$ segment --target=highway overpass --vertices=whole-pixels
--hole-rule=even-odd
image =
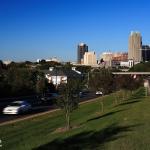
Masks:
[[[150,75],[150,72],[112,72],[112,74],[117,75]]]

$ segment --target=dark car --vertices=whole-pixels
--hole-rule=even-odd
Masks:
[[[45,94],[45,95],[41,97],[41,101],[44,102],[49,102],[53,103],[53,101],[57,99],[58,95],[57,93],[49,93]]]

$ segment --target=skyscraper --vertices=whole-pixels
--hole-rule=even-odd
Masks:
[[[128,59],[132,59],[136,62],[140,62],[142,59],[142,54],[141,50],[142,46],[142,38],[140,33],[138,32],[131,32],[130,37],[129,35],[129,40],[128,55]]]
[[[84,57],[84,63],[82,64],[87,65],[91,65],[92,66],[97,64],[96,56],[95,52],[85,52]]]
[[[78,46],[77,51],[77,63],[80,64],[82,64],[80,63],[84,60],[83,59],[85,52],[88,52],[88,46],[86,44],[82,43],[81,42]]]
[[[142,61],[146,62],[144,61],[150,61],[150,46],[148,45],[142,45]]]

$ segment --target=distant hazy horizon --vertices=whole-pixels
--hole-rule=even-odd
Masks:
[[[150,29],[149,31],[150,23],[149,19],[150,13],[149,9],[150,7],[150,2],[147,0],[140,0],[136,1],[132,0],[123,0],[125,1],[117,0],[1,0],[0,3],[0,60],[4,60],[23,61],[27,60],[32,61],[36,61],[36,59],[46,59],[54,57],[64,61],[77,61],[77,45],[82,42],[87,44],[89,48],[89,51],[95,51],[98,58],[102,52],[109,51],[115,52],[128,51],[128,38],[131,31],[138,31],[142,34],[143,44],[150,44]]]

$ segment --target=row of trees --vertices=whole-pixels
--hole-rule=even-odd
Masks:
[[[133,91],[137,89],[141,86],[142,86],[143,82],[143,77],[141,76],[135,77],[137,76],[127,75],[113,75],[111,70],[103,68],[101,69],[97,69],[90,73],[89,76],[89,86],[92,90],[96,91],[100,91],[104,94],[108,94],[113,92],[115,96],[115,103],[117,104],[119,100],[118,101],[118,96],[116,91],[122,90],[122,98],[125,99],[126,99],[128,93],[130,92],[130,96],[131,95]],[[102,113],[104,109],[103,103],[103,99],[101,99],[100,102],[100,107]]]
[[[104,69],[99,69],[95,70],[89,74],[89,86],[91,90],[99,90],[101,91],[105,94],[109,94],[109,93],[118,91],[122,89],[126,91],[131,91],[131,92],[138,88],[142,85],[143,81],[142,77],[137,77],[129,75],[120,75],[114,76],[110,70],[108,69],[106,69],[102,68]],[[82,85],[84,85],[84,81],[79,80],[69,79],[67,83],[68,84],[61,85],[59,89],[60,97],[58,101],[59,106],[62,108],[63,108],[66,120],[66,129],[70,130],[70,117],[71,113],[74,109],[78,108],[79,96],[75,97],[74,94],[79,92],[82,88]],[[103,112],[103,99],[100,99],[100,104],[102,112]]]
[[[0,64],[0,95],[1,97],[8,96],[13,96],[26,95],[36,93],[41,93],[45,92],[48,86],[48,84],[44,76],[44,74],[36,69],[31,69],[21,66],[21,67],[15,64],[10,64],[12,65],[8,68],[4,68],[6,67],[1,63]],[[90,72],[88,76],[85,76],[88,78],[81,78],[86,80],[91,90],[95,90],[93,91],[99,90],[106,94],[122,89],[132,91],[140,86],[142,82],[142,78],[135,78],[131,76],[126,75],[124,76],[116,76],[112,75],[112,72],[108,69],[102,68],[104,69],[98,69],[91,72]],[[77,108],[78,108],[79,97],[79,93],[84,85],[85,84],[84,80],[71,78],[68,78],[67,83],[68,84],[63,84],[58,87],[58,91],[60,96],[57,101],[59,106],[64,109],[67,126],[67,129],[70,129],[70,115],[73,110]],[[92,68],[86,67],[82,68],[81,66],[79,69],[83,74],[87,74],[91,69]],[[63,66],[65,70],[67,69],[71,69],[72,65],[68,64],[64,66]],[[40,62],[44,65],[46,63],[44,62]],[[103,108],[103,104],[101,102],[102,106]]]
[[[133,71],[137,72],[135,71],[140,72],[150,72],[150,61],[148,62],[142,62],[138,64],[137,64],[130,69],[129,71]]]
[[[102,68],[103,69],[97,69],[90,73],[89,76],[89,86],[92,90],[96,91],[98,91],[96,90],[101,91],[106,94],[111,93],[114,88],[114,83],[113,76],[110,70]]]
[[[104,69],[100,69],[94,70],[94,71],[90,73],[89,78],[89,85],[91,89],[96,90],[100,90],[105,94],[111,93],[111,92],[120,90],[121,89],[128,90],[132,91],[136,89],[143,84],[143,78],[142,76],[138,76],[128,75],[113,75],[111,71],[108,69],[106,69],[102,68]]]
[[[24,68],[12,68],[5,70],[1,70],[0,77],[0,97],[18,96],[30,95],[38,93],[41,93],[45,91],[47,87],[47,82],[45,78],[43,73],[39,71],[35,70],[28,69]]]
[[[54,92],[55,90],[54,85],[52,88],[52,85],[48,84],[44,74],[42,72],[43,69],[49,69],[50,65],[54,67],[59,65],[64,71],[69,70],[73,67],[72,66],[70,63],[68,63],[64,65],[60,65],[59,63],[55,62],[47,62],[44,60],[42,60],[39,64],[33,63],[28,61],[24,62],[17,63],[13,62],[8,65],[3,64],[2,60],[1,62],[0,60],[0,97],[4,97],[21,96],[35,94],[43,93],[49,89],[53,90],[50,92]],[[83,72],[84,72],[88,69],[89,71],[89,67],[79,67],[79,69]],[[32,68],[31,66],[35,66],[36,64],[36,68]]]
[[[36,94],[42,94],[49,91],[54,92],[55,90],[55,88],[53,84],[49,84],[45,78],[45,76],[42,70],[47,69],[51,66],[61,65],[59,63],[55,62],[47,62],[44,60],[42,60],[39,64],[34,62],[27,61],[23,62],[11,62],[10,64],[6,65],[0,60],[0,97],[5,97],[20,96],[24,96]]]

